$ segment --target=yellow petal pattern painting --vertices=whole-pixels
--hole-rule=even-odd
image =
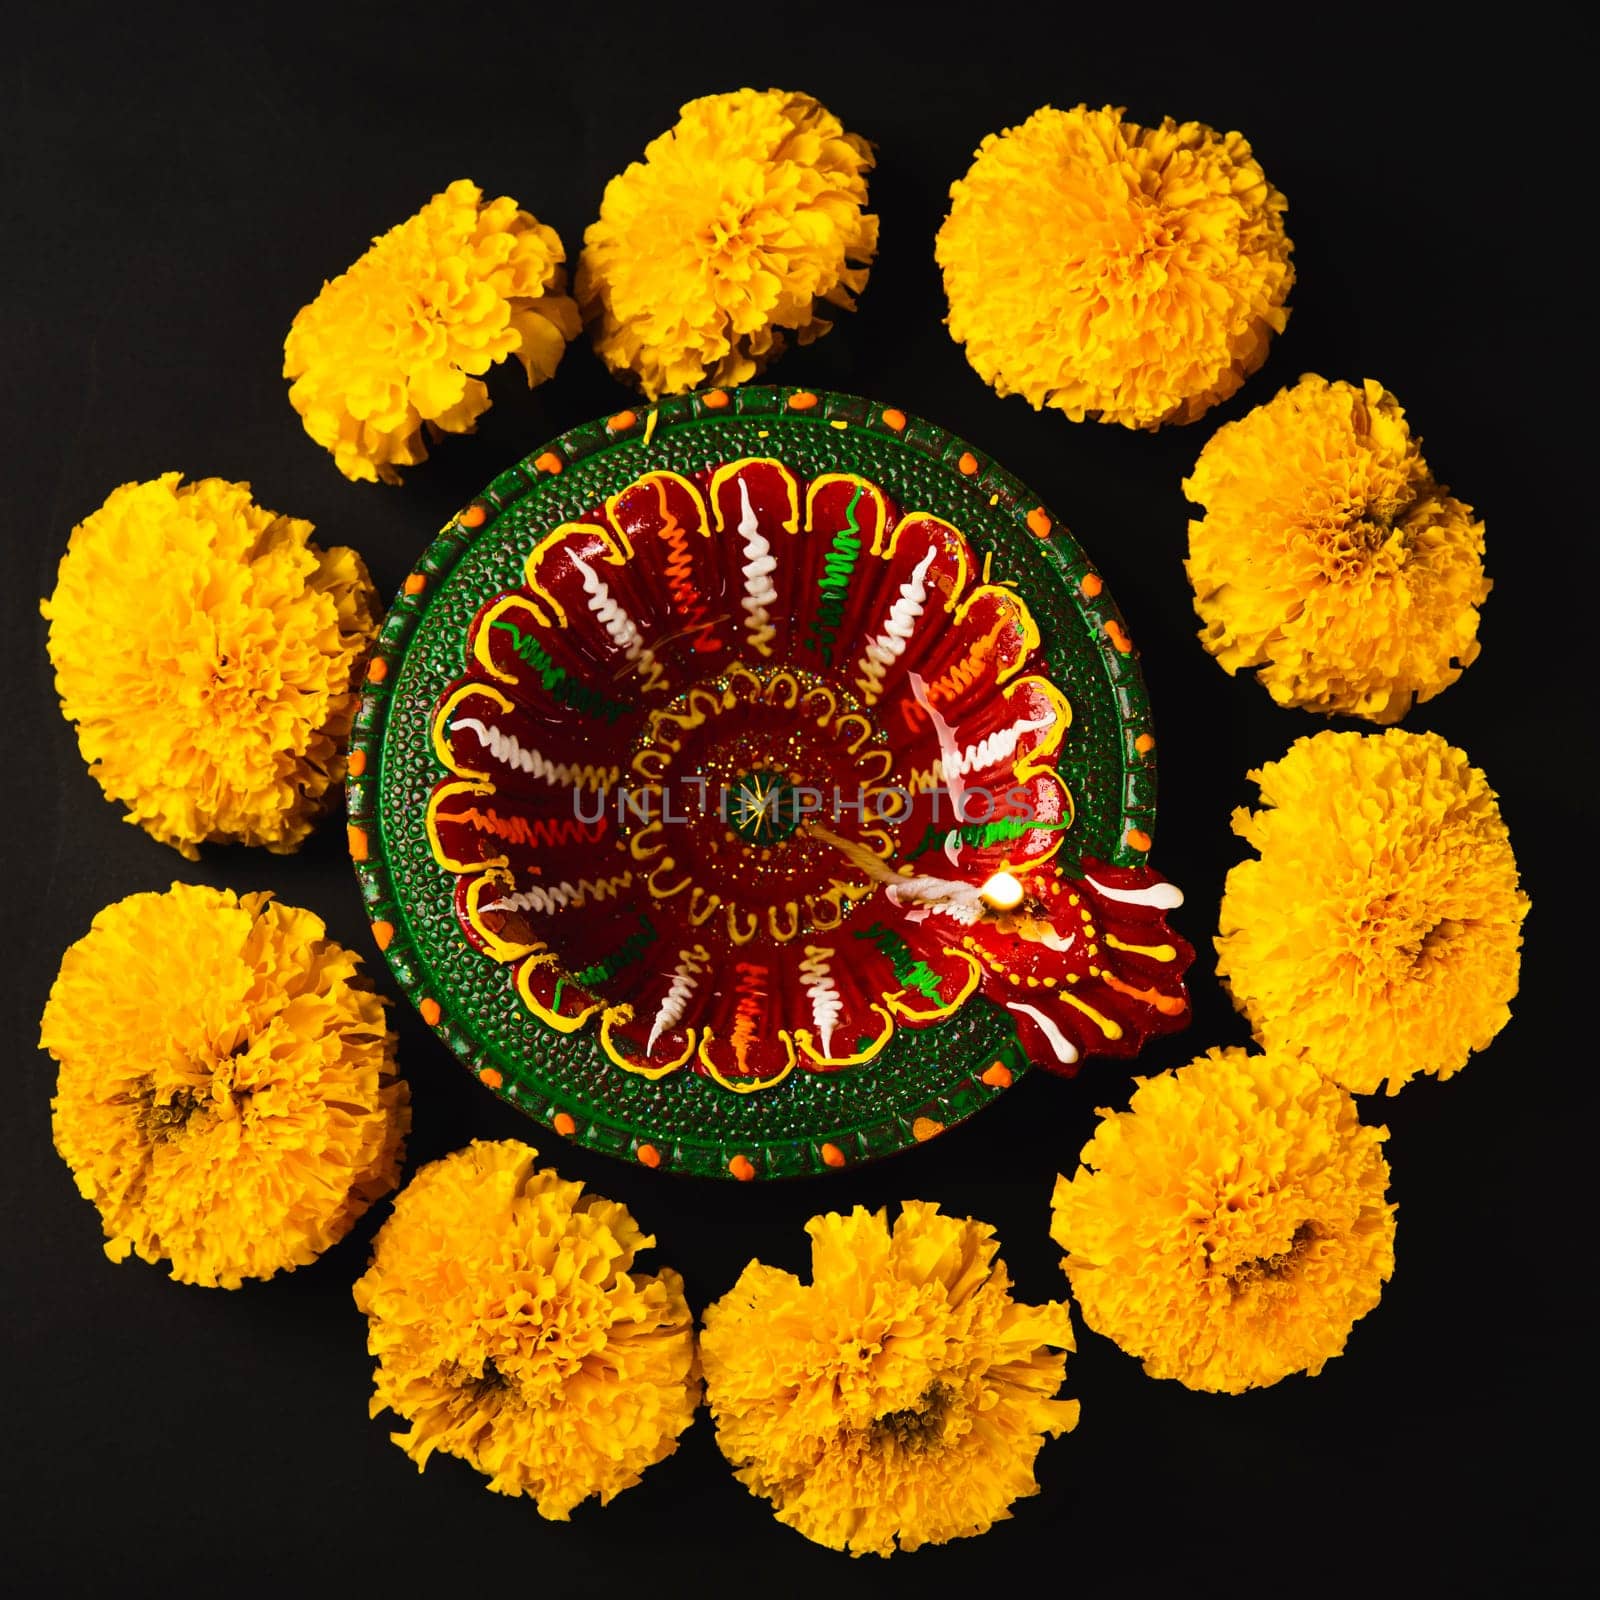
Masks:
[[[307,1264],[345,1235],[359,1217],[397,1182],[410,1115],[408,1088],[394,1069],[395,1038],[385,1027],[385,1002],[359,973],[359,958],[327,937],[321,919],[269,897],[174,883],[167,894],[139,893],[105,908],[65,955],[42,1019],[40,1043],[60,1063],[52,1115],[56,1147],[101,1215],[110,1259],[168,1260],[178,1282],[230,1288]]]
[[[743,1484],[772,1503],[776,1517],[815,1542],[853,1554],[889,1554],[977,1534],[1009,1516],[1013,1501],[1038,1493],[1032,1467],[1044,1440],[1076,1426],[1079,1403],[1055,1398],[1073,1342],[1069,1312],[1063,1304],[1027,1305],[1014,1300],[992,1227],[941,1214],[937,1205],[907,1200],[891,1228],[883,1211],[816,1216],[806,1225],[812,1241],[810,1283],[756,1261],[706,1314],[701,1353],[719,1443]]]
[[[1127,121],[1121,108],[1080,105],[1065,112],[1046,105],[1019,126],[985,137],[968,172],[950,188],[951,208],[935,243],[948,303],[948,327],[978,374],[1002,395],[1019,394],[1032,406],[1142,430],[1192,421],[1235,391],[1265,360],[1272,336],[1286,325],[1285,301],[1295,277],[1283,218],[1286,206],[1242,136],[1168,118],[1151,127]]]
[[[347,547],[321,549],[311,541],[312,524],[256,505],[246,484],[206,478],[187,484],[170,472],[153,481],[123,485],[73,530],[53,594],[43,605],[62,712],[76,726],[80,751],[108,798],[128,806],[128,819],[193,861],[202,842],[237,842],[284,852],[296,849],[339,793],[360,665],[379,625],[376,597],[361,556]]]
[[[1392,729],[1378,735],[1326,732],[1298,740],[1283,758],[1249,774],[1260,785],[1261,809],[1235,811],[1233,830],[1259,853],[1229,871],[1220,913],[1217,970],[1265,1049],[1303,1057],[1354,1093],[1394,1092],[1419,1073],[1449,1078],[1506,1025],[1519,980],[1522,922],[1530,906],[1493,789],[1465,755],[1438,736]]]
[[[332,453],[339,470],[349,479],[399,483],[400,469],[427,459],[426,436],[471,432],[491,401],[483,378],[495,364],[515,355],[533,388],[552,376],[579,326],[576,305],[565,292],[564,249],[556,233],[506,196],[486,203],[479,187],[465,179],[452,183],[413,216],[380,236],[366,253],[298,312],[285,342],[283,376],[293,382],[288,396],[312,439]]]
[[[1105,1111],[1074,1178],[1056,1181],[1052,1237],[1067,1251],[1063,1265],[1087,1324],[1142,1361],[1146,1374],[1199,1389],[1238,1393],[1301,1371],[1314,1375],[1343,1349],[1353,1323],[1375,1306],[1394,1265],[1394,1206],[1385,1199],[1389,1173],[1381,1148],[1387,1129],[1362,1126],[1352,1097],[1291,1056],[1213,1049],[1180,1070],[1140,1080],[1126,1112]]]
[[[867,172],[874,166],[871,146],[810,96],[800,93],[744,90],[700,98],[682,106],[679,121],[606,186],[598,220],[587,229],[575,289],[598,353],[613,373],[632,380],[649,400],[707,385],[737,385],[758,374],[793,341],[806,345],[830,330],[832,310],[853,310],[877,248],[878,218],[867,212]]]
[[[1278,704],[1391,724],[1456,681],[1478,654],[1479,609],[1492,587],[1484,572],[1484,528],[1471,509],[1434,480],[1396,398],[1371,379],[1359,386],[1308,375],[1244,417],[1219,429],[1205,447],[1183,489],[1206,513],[1189,523],[1189,572],[1204,645],[1230,674],[1252,668]]]
[[[368,1317],[368,1350],[378,1361],[372,1415],[391,1408],[411,1425],[392,1437],[422,1469],[435,1452],[460,1458],[485,1475],[494,1492],[532,1497],[542,1517],[563,1521],[589,1496],[608,1502],[672,1452],[698,1405],[700,1390],[692,1323],[679,1275],[665,1266],[655,1276],[635,1270],[635,1255],[653,1245],[624,1207],[534,1164],[538,1152],[517,1140],[478,1141],[420,1170],[403,1191],[376,1241],[371,1266],[355,1287],[356,1306]]]

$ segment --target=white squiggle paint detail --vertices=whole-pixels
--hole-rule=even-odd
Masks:
[[[1025,926],[1018,930],[1023,938],[1038,943],[1055,952],[1064,953],[1070,950],[1076,941],[1077,935],[1072,933],[1064,939],[1053,927],[1046,924],[1043,932],[1033,933]]]
[[[621,773],[618,768],[551,762],[535,749],[523,747],[515,735],[476,718],[464,717],[453,720],[450,724],[450,732],[466,731],[474,733],[494,760],[509,768],[544,780],[552,784],[599,788],[615,786]]]
[[[527,890],[513,892],[496,901],[480,906],[479,911],[552,913],[559,910],[575,908],[591,900],[602,900],[612,897],[632,883],[632,873],[624,873],[610,879],[595,880],[581,879],[576,885],[568,881],[551,887],[535,886]]]
[[[1183,893],[1173,883],[1161,882],[1138,890],[1121,890],[1102,883],[1091,875],[1085,874],[1087,880],[1101,896],[1115,902],[1166,909],[1172,909],[1182,905],[1184,901]]]
[[[958,759],[960,772],[963,777],[973,772],[1010,759],[1024,735],[1031,732],[1047,730],[1053,726],[1056,720],[1053,712],[1043,718],[1024,719],[998,730],[972,745]]]
[[[646,1048],[647,1055],[653,1051],[660,1036],[674,1029],[681,1020],[701,974],[705,969],[706,952],[702,946],[680,951],[680,961],[668,990],[658,1008]]]
[[[822,1056],[831,1057],[833,1032],[843,1011],[842,998],[832,977],[828,958],[834,954],[832,948],[807,945],[805,949],[805,958],[799,965],[799,976],[807,985],[806,993],[811,1002],[813,1022],[819,1033]]]
[[[899,594],[891,606],[882,632],[869,642],[857,666],[859,676],[856,682],[869,706],[880,697],[887,669],[906,649],[927,600],[926,575],[937,552],[931,546],[909,577],[902,583]]]
[[[628,662],[639,667],[648,687],[655,687],[664,681],[664,675],[651,649],[645,645],[637,625],[611,593],[610,588],[588,563],[574,553],[569,558],[579,572],[589,598],[588,605],[612,641],[623,653]]]
[[[1051,1018],[1036,1007],[1022,1002],[1007,1002],[1008,1008],[1016,1012],[1024,1014],[1034,1020],[1044,1034],[1059,1062],[1069,1065],[1079,1060],[1079,1051]]]
[[[919,674],[912,672],[907,677],[915,700],[929,718],[941,751],[941,759],[934,764],[939,780],[943,781],[951,799],[954,815],[958,820],[963,814],[964,786],[960,769],[959,745],[955,731],[933,704],[925,682]],[[953,829],[947,834],[944,844],[944,853],[953,866],[958,865],[962,842],[958,830]]]
[[[768,609],[778,598],[771,576],[777,565],[769,543],[760,532],[759,521],[752,505],[745,480],[741,476],[738,480],[741,503],[741,517],[737,530],[743,539],[746,563],[742,569],[746,592],[741,604],[747,615],[746,626],[753,646],[764,656],[769,655],[776,630],[771,623]]]

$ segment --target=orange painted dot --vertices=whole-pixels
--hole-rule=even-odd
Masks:
[[[1051,531],[1052,525],[1051,519],[1042,507],[1036,507],[1026,515],[1026,524],[1030,531],[1040,538],[1047,537]]]
[[[1125,836],[1126,842],[1132,849],[1139,851],[1149,851],[1152,842],[1150,836],[1145,831],[1136,828],[1128,830]]]
[[[737,1179],[742,1182],[749,1181],[755,1177],[756,1169],[748,1158],[742,1154],[738,1154],[731,1159],[728,1164],[728,1170]]]
[[[352,825],[347,827],[347,835],[349,850],[353,859],[357,861],[365,861],[368,857],[368,838],[364,830]]]
[[[884,409],[881,415],[882,422],[893,432],[902,432],[907,426],[908,420],[904,412],[895,408]]]
[[[923,1116],[918,1116],[913,1122],[912,1131],[916,1140],[923,1142],[933,1138],[944,1130],[944,1125],[936,1120]]]
[[[789,409],[800,410],[806,410],[815,407],[818,402],[818,397],[807,390],[790,395],[787,402]]]
[[[1115,619],[1110,619],[1104,623],[1104,630],[1120,653],[1130,653],[1133,649],[1133,643],[1121,624]]]
[[[485,1068],[479,1075],[481,1082],[491,1090],[499,1090],[503,1084],[503,1076],[496,1068]]]
[[[426,588],[427,580],[424,574],[413,572],[406,577],[403,586],[403,592],[407,595],[418,595]]]
[[[1002,1089],[1010,1087],[1014,1081],[1012,1071],[1003,1063],[997,1060],[987,1068],[981,1076],[981,1081],[993,1087]]]
[[[560,456],[552,451],[546,451],[537,458],[534,464],[537,470],[553,475],[561,472],[564,464]]]
[[[609,425],[612,431],[624,431],[633,427],[637,421],[636,414],[631,410],[623,410],[610,418]]]
[[[367,761],[366,752],[360,749],[356,749],[349,752],[347,759],[347,774],[356,778],[363,775],[366,769]]]
[[[487,517],[487,512],[481,504],[473,503],[459,513],[457,520],[461,526],[472,529],[482,526]]]
[[[576,1130],[576,1121],[569,1113],[562,1111],[556,1113],[552,1120],[552,1126],[557,1133],[564,1137],[570,1137]]]
[[[425,1022],[430,1026],[435,1026],[440,1022],[442,1015],[442,1010],[438,1002],[431,997],[426,997],[419,1004],[419,1011]]]
[[[650,1143],[641,1143],[636,1150],[637,1159],[643,1164],[652,1169],[659,1167],[662,1158],[658,1149]]]
[[[380,951],[386,951],[393,939],[396,931],[392,923],[384,919],[372,922],[371,929],[375,941]]]
[[[725,391],[717,389],[706,392],[702,397],[702,402],[705,407],[712,409],[720,409],[726,407],[731,399]]]
[[[1091,572],[1084,575],[1080,582],[1080,589],[1085,596],[1092,598],[1099,596],[1103,590],[1103,580],[1096,574]]]
[[[964,452],[957,461],[958,470],[964,475],[971,476],[977,472],[979,464],[976,457],[970,452]]]
[[[382,682],[388,674],[388,664],[385,658],[378,656],[374,656],[368,664],[368,680],[375,683]]]
[[[1155,741],[1152,735],[1147,732],[1139,735],[1134,742],[1136,751],[1142,754],[1146,754],[1155,747]]]
[[[835,1144],[828,1142],[820,1146],[820,1155],[825,1164],[833,1168],[839,1168],[845,1165],[846,1159],[843,1151]]]

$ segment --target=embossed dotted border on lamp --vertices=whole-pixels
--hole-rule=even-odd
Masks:
[[[563,1052],[600,1056],[592,1040],[543,1030],[546,1037],[514,1052],[490,1039],[431,965],[414,919],[450,917],[449,894],[427,912],[401,903],[380,815],[390,708],[404,683],[406,651],[453,573],[480,539],[494,538],[500,517],[563,485],[567,469],[627,445],[626,475],[648,469],[639,452],[688,422],[752,423],[865,435],[915,452],[948,472],[946,510],[981,552],[993,542],[959,520],[969,494],[1043,554],[1056,580],[1046,586],[1017,584],[1044,628],[1063,634],[1062,601],[1074,606],[1081,629],[1076,649],[1093,644],[1115,712],[1119,791],[1110,835],[1097,840],[1101,853],[1117,865],[1141,865],[1150,847],[1155,821],[1155,746],[1148,701],[1130,634],[1103,581],[1066,527],[1032,492],[975,446],[911,413],[864,398],[796,387],[750,386],[673,397],[573,428],[505,471],[443,527],[401,587],[374,646],[351,738],[348,795],[350,847],[375,939],[398,983],[437,1035],[491,1090],[569,1140],[651,1168],[738,1180],[826,1173],[924,1142],[973,1114],[1029,1070],[1004,1013],[977,999],[951,1020],[926,1030],[898,1030],[900,1053],[921,1047],[931,1066],[934,1052],[971,1064],[915,1102],[886,1108],[876,1123],[827,1127],[825,1114],[799,1135],[763,1129],[763,1117],[781,1125],[783,1086],[724,1107],[735,1125],[704,1139],[644,1125],[610,1102],[592,1103],[576,1092],[552,1092],[539,1071]],[[644,1099],[637,1078],[616,1086],[626,1101]],[[1062,778],[1076,794],[1073,763],[1062,762]],[[648,1088],[671,1093],[671,1078]]]

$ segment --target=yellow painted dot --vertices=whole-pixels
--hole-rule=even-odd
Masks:
[[[958,458],[957,466],[962,475],[971,476],[978,471],[979,464],[976,457],[970,452],[965,452]]]
[[[1029,974],[1026,979],[1027,987],[1034,988],[1039,986],[1039,980],[1036,976]]]
[[[807,391],[802,391],[788,396],[787,404],[790,409],[799,410],[807,410],[816,406],[818,402],[817,394]]]
[[[552,1126],[557,1133],[564,1137],[570,1137],[576,1130],[576,1121],[569,1113],[562,1111],[555,1114],[552,1120]]]
[[[709,409],[723,409],[730,403],[730,397],[725,391],[718,389],[708,391],[702,397],[702,404]]]
[[[1051,531],[1052,525],[1051,519],[1042,507],[1036,507],[1027,514],[1026,525],[1037,537],[1043,538],[1048,536]]]
[[[895,408],[887,408],[881,414],[881,418],[885,426],[897,433],[902,431],[908,426],[908,419],[904,412]]]
[[[431,997],[426,997],[419,1004],[419,1011],[424,1021],[430,1026],[436,1026],[442,1018],[442,1010],[438,1002]]]
[[[479,528],[486,521],[487,513],[483,505],[477,503],[473,503],[460,512],[457,519],[461,526],[471,529]]]
[[[388,675],[388,661],[381,656],[374,656],[369,663],[367,674],[369,681],[376,683],[382,682]]]
[[[1052,988],[1056,986],[1058,981],[1056,977],[1052,975],[1048,975],[1042,980],[1046,988]]]
[[[1003,1062],[995,1061],[981,1074],[981,1081],[995,1088],[1009,1088],[1014,1080],[1012,1072]]]
[[[830,426],[836,430],[843,431],[847,430],[849,426],[848,420],[843,419],[831,419]]]
[[[821,1145],[819,1153],[825,1164],[833,1168],[839,1168],[845,1166],[846,1158],[843,1151],[835,1144],[828,1142]]]
[[[553,475],[561,472],[564,464],[560,456],[552,451],[546,451],[539,456],[534,463],[537,470]]]
[[[623,410],[610,418],[609,427],[614,432],[625,431],[634,427],[637,421],[637,415],[631,410]]]
[[[425,575],[417,572],[413,572],[407,576],[403,586],[405,595],[415,595],[421,593],[426,588],[427,580]]]
[[[347,829],[347,836],[349,851],[353,859],[359,862],[367,860],[368,856],[368,838],[365,831],[351,824]]]
[[[1000,502],[1000,495],[994,492],[989,499],[989,504],[991,508],[998,506]]]
[[[919,1116],[913,1121],[912,1130],[915,1139],[920,1142],[924,1142],[936,1136],[944,1130],[943,1124],[929,1117]]]
[[[1021,985],[1021,978],[1019,974],[1013,972],[1008,974],[1009,981],[1014,985]]]
[[[1139,735],[1135,741],[1135,750],[1144,755],[1154,748],[1156,741],[1152,735],[1147,732]]]
[[[1127,830],[1125,838],[1128,845],[1133,849],[1139,851],[1148,851],[1151,847],[1152,841],[1148,833],[1138,828]]]
[[[728,1170],[737,1179],[742,1182],[751,1181],[755,1176],[756,1169],[748,1157],[743,1154],[737,1154],[728,1162]]]
[[[358,777],[365,773],[367,761],[366,752],[361,749],[356,749],[349,752],[347,760],[347,772],[349,776]]]
[[[375,941],[380,951],[386,951],[393,939],[396,931],[392,923],[384,919],[372,922],[371,929]]]
[[[636,1153],[637,1159],[646,1166],[653,1169],[659,1167],[662,1159],[659,1151],[654,1145],[647,1143],[641,1143],[637,1148]]]
[[[481,1082],[491,1090],[499,1090],[503,1084],[503,1076],[497,1068],[486,1068],[479,1074]]]

